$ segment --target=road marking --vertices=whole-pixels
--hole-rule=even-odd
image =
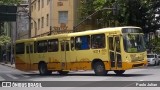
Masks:
[[[13,79],[18,79],[18,78],[10,74],[7,74],[5,75]]]
[[[0,76],[0,81],[4,81],[5,79],[4,78]]]
[[[29,78],[31,76],[24,75],[20,75],[26,78]]]

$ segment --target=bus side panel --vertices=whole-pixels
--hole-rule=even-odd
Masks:
[[[46,58],[48,64],[47,65],[48,69],[51,70],[61,70],[61,56],[60,52],[48,52],[48,54]]]
[[[37,57],[38,57],[36,53],[32,53],[34,54],[31,54],[31,70],[38,70],[38,62]]]
[[[28,71],[28,67],[30,64],[26,62],[24,61],[26,61],[24,57],[26,56],[24,55],[18,55],[15,57],[15,61],[16,69],[18,69],[24,71]]]

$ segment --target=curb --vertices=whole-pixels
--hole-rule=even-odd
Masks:
[[[1,65],[6,66],[12,68],[16,69],[15,68],[15,66],[8,65],[4,63],[0,63]]]

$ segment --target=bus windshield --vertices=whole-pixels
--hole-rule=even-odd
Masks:
[[[144,38],[142,34],[136,34],[130,33],[132,34],[124,34],[123,37],[124,45],[124,49],[126,52],[131,53],[144,52],[146,50],[144,40]]]

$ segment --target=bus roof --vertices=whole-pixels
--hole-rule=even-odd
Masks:
[[[29,38],[31,39],[26,39],[16,40],[16,43],[28,42],[35,41],[37,39],[35,38]]]
[[[86,35],[95,34],[99,34],[107,32],[117,32],[121,33],[122,28],[139,28],[141,27],[129,26],[126,26],[122,27],[113,27],[105,28],[94,30],[89,30],[81,32],[69,33],[63,34],[53,35],[40,37],[28,39],[25,39],[17,40],[16,43],[27,42],[35,41],[39,41],[49,39],[63,38],[77,36]]]

